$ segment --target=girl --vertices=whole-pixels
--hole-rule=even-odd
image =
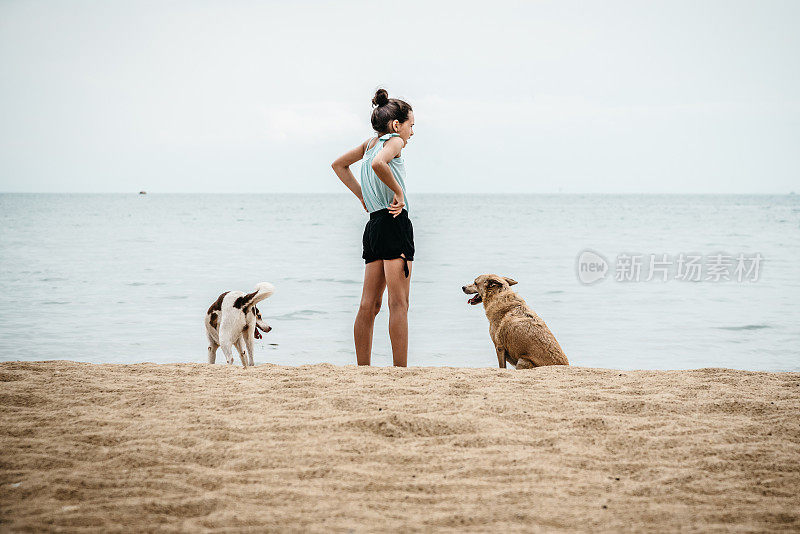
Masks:
[[[408,338],[407,314],[409,305],[410,277],[414,252],[413,227],[408,215],[408,203],[405,193],[405,170],[401,152],[413,134],[414,116],[410,104],[398,99],[389,99],[386,89],[379,89],[372,100],[373,107],[371,123],[377,135],[344,154],[331,165],[339,178],[360,200],[364,209],[371,214],[363,235],[363,258],[366,264],[361,301],[354,327],[354,338],[358,365],[370,365],[374,319],[380,310],[383,292],[388,285],[389,328],[394,366],[406,367]],[[348,166],[362,159],[361,184],[356,181]]]

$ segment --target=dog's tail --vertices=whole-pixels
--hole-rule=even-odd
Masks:
[[[237,298],[233,305],[235,307],[241,309],[247,308],[271,296],[274,292],[274,287],[271,283],[263,282],[256,285],[256,291],[247,294]]]

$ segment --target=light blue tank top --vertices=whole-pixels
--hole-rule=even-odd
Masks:
[[[381,149],[386,141],[392,137],[399,137],[398,133],[391,133],[379,137],[375,145],[367,150],[364,155],[361,168],[361,187],[365,205],[370,213],[389,207],[392,202],[394,194],[390,188],[383,183],[373,170],[371,166],[373,159]],[[405,205],[404,209],[409,210],[409,205],[404,181],[406,174],[403,157],[395,157],[388,164],[395,178],[401,187],[403,193]]]

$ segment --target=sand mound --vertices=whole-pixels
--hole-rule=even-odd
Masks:
[[[516,372],[491,369],[417,368],[408,369],[339,367],[322,365],[293,368],[265,365],[250,370],[222,365],[96,365],[65,362],[0,364],[0,530],[130,530],[470,531],[723,530],[800,530],[800,373],[757,373],[716,369],[658,372],[553,367]]]

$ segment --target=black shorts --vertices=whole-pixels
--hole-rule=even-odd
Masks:
[[[370,213],[370,219],[366,225],[363,236],[363,252],[362,256],[366,263],[370,263],[379,259],[395,259],[405,256],[406,261],[413,261],[414,253],[413,226],[408,216],[407,210],[403,209],[396,217],[392,217],[387,208]],[[404,262],[404,271],[407,278],[409,275],[408,266]]]

